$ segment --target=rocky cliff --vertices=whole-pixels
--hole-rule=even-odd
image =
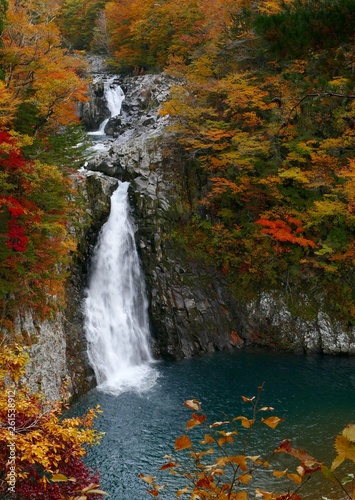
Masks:
[[[189,262],[174,245],[170,235],[182,213],[181,203],[171,167],[171,160],[162,146],[167,132],[168,119],[158,115],[160,103],[167,98],[172,80],[166,76],[156,75],[145,75],[139,77],[122,79],[121,85],[125,92],[125,96],[120,117],[109,121],[105,130],[110,136],[105,138],[106,150],[94,155],[86,165],[87,171],[101,172],[106,176],[130,182],[130,195],[134,218],[137,224],[136,238],[145,273],[150,302],[150,313],[153,335],[153,347],[157,356],[169,356],[177,359],[222,349],[230,349],[243,342],[236,334],[231,335],[231,326],[238,322],[231,299],[227,297],[222,286],[214,278],[214,271]],[[83,116],[87,118],[89,109],[83,108]]]
[[[237,303],[230,294],[227,284],[218,271],[192,260],[186,251],[182,251],[171,236],[178,221],[185,215],[176,176],[172,167],[174,160],[165,140],[169,135],[169,118],[159,115],[160,104],[168,97],[170,86],[175,82],[166,75],[145,75],[120,80],[125,96],[121,115],[109,121],[106,127],[105,149],[91,158],[86,167],[88,171],[100,172],[111,178],[131,181],[130,194],[133,212],[137,225],[137,242],[146,276],[155,351],[157,356],[170,356],[177,359],[215,350],[230,349],[247,344],[255,344],[296,351],[355,354],[355,334],[353,328],[333,320],[323,313],[319,313],[315,320],[307,321],[291,315],[279,294],[274,296],[262,294],[252,303]],[[83,121],[91,123],[90,106],[82,108]]]
[[[23,338],[29,347],[30,361],[27,372],[27,379],[33,387],[39,388],[51,399],[59,398],[61,383],[67,379],[72,395],[83,393],[95,384],[94,375],[88,364],[83,326],[82,305],[89,268],[90,259],[98,234],[109,213],[111,196],[119,180],[130,181],[130,196],[132,211],[137,227],[136,240],[145,274],[149,297],[153,349],[156,357],[167,357],[179,359],[217,350],[240,348],[244,345],[257,345],[300,352],[336,354],[355,354],[355,332],[353,327],[335,320],[320,311],[314,320],[305,320],[291,313],[278,290],[274,295],[261,293],[255,301],[246,303],[237,302],[232,296],[224,276],[211,266],[191,257],[187,249],[180,246],[172,234],[177,233],[178,223],[187,216],[173,152],[168,118],[159,114],[161,103],[167,99],[173,80],[165,75],[145,75],[136,77],[117,78],[125,93],[121,114],[109,120],[105,128],[106,135],[93,144],[91,155],[85,167],[72,178],[83,198],[84,212],[80,233],[76,235],[78,246],[67,285],[67,307],[54,318],[43,322],[34,321],[30,312],[18,316],[16,328],[18,336]],[[97,73],[91,90],[92,98],[79,109],[80,115],[88,130],[95,130],[109,115],[103,92],[103,75]]]
[[[130,196],[132,211],[137,227],[136,240],[145,274],[149,299],[153,349],[156,357],[185,358],[207,352],[240,348],[244,345],[259,345],[276,349],[333,354],[355,354],[355,332],[353,327],[335,320],[320,311],[314,320],[306,320],[292,314],[288,309],[279,291],[273,295],[261,293],[255,301],[246,303],[237,302],[232,296],[224,276],[216,269],[192,258],[187,249],[180,246],[173,234],[178,233],[177,225],[187,215],[178,176],[173,166],[176,162],[170,144],[169,118],[159,115],[160,104],[168,97],[173,80],[166,75],[145,75],[137,77],[117,78],[125,93],[121,115],[109,120],[105,128],[106,135],[93,144],[91,155],[85,166],[73,179],[82,195],[85,208],[80,234],[75,234],[78,246],[67,285],[67,307],[54,318],[43,322],[34,321],[30,312],[18,317],[17,334],[28,340],[30,359],[26,378],[35,387],[40,388],[50,399],[59,398],[61,383],[67,379],[72,395],[83,393],[95,384],[94,375],[88,364],[83,326],[82,305],[89,268],[90,259],[98,234],[109,213],[111,196],[119,180],[130,182]],[[92,87],[92,99],[81,107],[80,112],[83,121],[89,130],[97,129],[100,123],[109,116],[104,97],[102,76],[98,74]]]

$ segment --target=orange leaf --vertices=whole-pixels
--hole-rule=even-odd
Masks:
[[[261,498],[265,500],[272,500],[274,499],[274,495],[272,493],[262,490],[258,488],[256,490],[256,498]]]
[[[189,493],[191,490],[187,487],[184,488],[177,491],[176,496],[178,498],[182,495],[186,493]]]
[[[253,398],[248,398],[244,396],[242,396],[242,400],[245,402],[252,402],[255,398],[255,396],[251,397]]]
[[[144,481],[149,484],[153,484],[155,478],[151,477],[153,476],[148,475],[144,476],[144,475],[140,473],[139,475],[138,473],[138,477]]]
[[[293,480],[296,484],[301,484],[302,482],[302,477],[297,474],[288,473],[286,474],[288,478]]]
[[[174,462],[169,462],[165,464],[158,469],[160,470],[165,470],[176,466],[177,464]]]
[[[186,435],[184,435],[179,438],[176,438],[175,443],[175,450],[178,451],[188,448],[189,448],[192,446],[190,438]]]
[[[156,497],[160,494],[159,493],[157,490],[153,489],[154,490],[147,490],[149,489],[145,490],[153,496]]]
[[[247,497],[247,492],[245,491],[240,492],[237,493],[232,497],[236,500],[247,500],[248,496]]]
[[[215,441],[213,437],[208,434],[205,434],[204,439],[205,440],[200,441],[200,444],[209,444]]]
[[[241,420],[242,427],[249,428],[254,424],[255,420],[253,419],[247,419],[247,418],[243,416],[240,416],[233,419],[234,420]]]
[[[213,489],[214,485],[213,478],[204,475],[197,481],[196,486],[199,488]]]
[[[253,476],[250,474],[243,474],[238,477],[238,480],[243,484],[248,484],[252,478]]]
[[[285,452],[296,458],[301,462],[309,467],[314,466],[312,465],[318,464],[318,462],[315,458],[308,454],[305,450],[292,448],[291,446],[291,442],[288,440],[284,440],[281,444],[275,451],[275,453],[281,452]]]
[[[287,470],[282,471],[276,470],[273,471],[273,476],[279,478],[283,477],[286,474]]]
[[[219,446],[223,446],[226,443],[230,443],[234,442],[234,441],[233,437],[229,436],[226,436],[221,438],[217,441]]]
[[[263,423],[271,428],[276,428],[279,423],[284,421],[284,419],[276,416],[272,416],[265,419],[261,419],[261,420]]]
[[[186,429],[190,429],[200,424],[206,420],[206,415],[198,415],[195,413],[194,412],[192,416],[193,418],[188,421],[186,427]]]

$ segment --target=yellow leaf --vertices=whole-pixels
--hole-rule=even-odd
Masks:
[[[111,496],[108,493],[100,489],[93,489],[86,492],[89,494],[98,494],[102,495]]]
[[[70,479],[68,477],[62,474],[56,474],[52,476],[51,479],[52,482],[66,482]]]
[[[248,496],[247,497],[247,492],[245,491],[240,492],[236,493],[233,497],[233,499],[238,500],[247,500]]]
[[[247,458],[254,462],[258,461],[258,460],[260,457],[260,455],[256,456],[246,456],[246,458]]]
[[[343,435],[339,435],[337,436],[336,437],[335,444],[335,448],[338,454],[344,454],[345,458],[350,460],[355,463],[355,442],[351,442],[348,438]]]
[[[306,472],[305,468],[301,465],[299,465],[296,469],[298,474],[302,477],[304,476]]]
[[[216,422],[210,425],[210,428],[212,428],[226,424],[228,424],[231,422],[227,421],[219,421],[217,422]]]
[[[302,477],[297,474],[288,473],[286,474],[288,478],[293,480],[296,484],[301,484],[302,482]]]
[[[233,419],[234,420],[241,420],[242,427],[249,428],[254,424],[255,420],[253,419],[247,419],[247,418],[243,416],[240,416]]]
[[[275,470],[273,472],[273,476],[279,478],[283,477],[286,474],[287,470],[287,469],[283,471]]]
[[[99,484],[91,483],[90,485],[82,489],[81,491],[86,493],[90,490],[94,488],[100,487],[99,486]]]
[[[248,484],[252,478],[253,476],[250,474],[243,474],[238,477],[238,480],[243,484]]]
[[[272,493],[262,490],[258,488],[256,490],[256,498],[261,498],[265,500],[272,500],[274,499],[274,495]]]
[[[345,454],[339,454],[333,461],[331,466],[331,470],[332,472],[340,465],[344,462],[345,458]]]
[[[274,429],[275,428],[276,428],[279,423],[284,421],[284,419],[276,416],[272,416],[265,419],[261,419],[262,422],[269,427]]]
[[[355,424],[348,424],[342,432],[342,435],[348,439],[350,441],[355,442]]]
[[[177,491],[176,496],[178,498],[182,495],[186,493],[189,493],[191,490],[187,487],[184,488]]]

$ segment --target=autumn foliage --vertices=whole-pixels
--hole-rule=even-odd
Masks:
[[[94,500],[102,497],[103,492],[98,488],[99,474],[90,470],[83,462],[87,447],[98,443],[103,435],[92,429],[94,420],[100,409],[92,409],[82,418],[66,418],[63,414],[66,408],[65,401],[48,402],[39,393],[32,393],[21,377],[23,377],[27,360],[26,352],[20,346],[13,349],[1,347],[0,352],[0,494],[2,499],[23,499],[70,500],[90,498]]]
[[[332,315],[351,322],[355,320],[353,301],[354,276],[353,267],[355,257],[353,176],[354,160],[355,109],[353,24],[354,0],[339,2],[334,0],[270,1],[251,2],[247,0],[231,1],[157,2],[136,0],[106,3],[104,11],[112,62],[121,71],[145,71],[162,69],[176,78],[176,84],[161,112],[173,121],[167,155],[171,158],[187,215],[176,231],[176,238],[189,254],[202,255],[228,276],[234,293],[242,298],[255,296],[261,289],[284,294],[296,314],[316,314],[320,306]],[[305,308],[296,308],[310,282],[315,283],[316,290]]]
[[[15,313],[30,309],[39,317],[43,318],[62,305],[64,296],[63,285],[65,281],[71,252],[75,249],[74,239],[69,233],[69,222],[79,213],[75,205],[75,193],[69,179],[70,169],[80,155],[66,133],[67,128],[77,141],[79,136],[72,127],[78,120],[76,109],[78,100],[86,100],[86,82],[83,72],[85,68],[81,58],[74,54],[69,54],[63,46],[59,29],[56,23],[60,2],[55,1],[41,2],[19,2],[10,0],[1,6],[2,24],[2,50],[1,59],[2,79],[0,83],[0,302],[0,323],[11,329]]]
[[[184,434],[176,438],[174,448],[175,454],[164,456],[165,462],[158,471],[172,474],[176,481],[168,481],[170,485],[158,483],[157,478],[149,475],[139,474],[140,478],[148,485],[147,492],[154,497],[158,497],[166,488],[170,488],[172,483],[176,485],[175,498],[230,500],[247,500],[253,498],[268,500],[302,500],[302,486],[314,473],[321,473],[332,482],[338,484],[338,494],[345,498],[355,498],[355,488],[352,484],[354,475],[350,473],[340,481],[335,474],[336,469],[346,460],[355,463],[354,447],[355,443],[355,424],[349,424],[335,440],[336,456],[330,468],[302,449],[293,447],[290,441],[285,439],[267,456],[253,452],[251,443],[253,434],[262,431],[262,427],[274,429],[284,420],[275,415],[273,407],[260,405],[260,397],[263,387],[259,386],[257,396],[249,397],[241,396],[246,408],[245,414],[209,423],[206,416],[202,411],[200,401],[193,399],[188,400],[183,403],[193,413],[187,422]],[[272,465],[276,457],[283,452],[294,459],[295,469],[288,467],[282,470]],[[265,479],[265,470],[274,478],[274,491],[267,491],[262,483]],[[287,492],[275,493],[280,488],[286,488]],[[283,486],[278,486],[279,480],[283,480]],[[191,429],[196,429],[190,438]]]
[[[18,112],[22,111],[22,121],[29,120],[23,112],[25,110],[32,115],[32,127],[34,132],[45,129],[49,131],[58,130],[58,126],[67,125],[78,120],[76,113],[76,101],[86,99],[86,81],[78,74],[83,71],[84,66],[80,58],[70,55],[62,46],[59,29],[56,23],[56,18],[58,14],[59,2],[55,1],[38,2],[34,0],[23,2],[9,0],[6,19],[4,25],[2,36],[3,49],[1,59],[1,65],[4,72],[4,80],[6,88],[11,92],[19,107]]]
[[[62,286],[66,276],[66,266],[69,261],[71,251],[75,249],[75,244],[68,232],[68,219],[71,207],[67,196],[71,189],[69,180],[54,167],[24,157],[21,147],[28,143],[29,139],[22,139],[8,132],[0,132],[0,183],[2,195],[0,201],[0,303],[3,311],[7,310],[7,318],[11,319],[11,311],[16,303],[17,310],[27,307],[37,311],[39,316],[44,316],[59,299],[63,291]],[[58,266],[63,266],[62,272]]]

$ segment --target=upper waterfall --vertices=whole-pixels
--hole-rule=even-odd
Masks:
[[[120,114],[121,108],[122,103],[124,99],[124,93],[117,81],[117,76],[106,77],[103,81],[104,85],[104,98],[106,102],[107,107],[110,113],[110,117],[102,121],[97,131],[89,132],[89,135],[99,135],[97,136],[105,135],[105,127],[108,123],[109,119],[115,117]]]
[[[147,301],[144,280],[134,238],[134,226],[131,220],[128,199],[128,182],[121,182],[111,198],[111,210],[109,218],[101,231],[91,264],[91,272],[84,305],[85,327],[88,344],[89,361],[94,369],[99,388],[116,394],[128,389],[145,390],[153,385],[157,376],[155,370],[149,365],[152,360],[149,343],[150,336]]]

